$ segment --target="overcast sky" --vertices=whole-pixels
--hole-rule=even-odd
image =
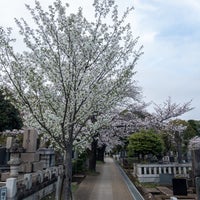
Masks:
[[[140,36],[140,44],[144,46],[144,54],[140,59],[136,67],[137,73],[135,78],[143,90],[144,100],[147,102],[153,101],[158,104],[162,103],[170,96],[173,102],[182,103],[192,100],[192,106],[195,109],[180,117],[184,119],[191,119],[200,120],[200,35],[200,0],[169,0],[165,1],[161,0],[116,0],[120,10],[125,10],[127,6],[134,6],[135,8],[134,12],[129,16],[128,20],[132,25],[133,31],[135,36]],[[14,27],[14,37],[18,37],[14,20],[15,17],[18,18],[22,17],[30,21],[30,16],[24,5],[25,3],[33,5],[34,1],[32,0],[20,0],[16,1],[12,0],[0,0],[0,26],[7,27]],[[79,6],[83,7],[85,15],[92,17],[92,12],[91,12],[93,0],[72,0],[64,1],[62,2],[68,2],[71,8],[70,12],[74,12]],[[54,0],[41,0],[41,4],[45,6],[52,3]]]

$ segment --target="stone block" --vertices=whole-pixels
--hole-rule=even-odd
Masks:
[[[200,149],[195,149],[197,150],[193,150],[192,153],[193,161],[192,159],[193,164],[194,176],[196,177],[200,177]]]
[[[24,182],[27,190],[31,189],[32,185],[32,174],[24,174]]]
[[[15,178],[8,178],[6,181],[7,194],[7,198],[10,199],[14,199],[15,195],[16,197],[17,189],[17,179]]]
[[[168,185],[172,186],[172,179],[174,178],[174,174],[159,174],[159,184],[162,185]]]
[[[195,179],[196,185],[196,192],[198,199],[199,200],[200,196],[200,177],[196,177]]]
[[[21,161],[24,162],[35,162],[39,161],[39,154],[35,153],[21,153]]]
[[[12,147],[14,139],[13,137],[7,137],[6,146],[7,149],[10,149]]]
[[[4,182],[6,181],[6,179],[10,178],[10,173],[8,172],[3,172],[5,173],[1,173],[1,181]]]
[[[0,199],[2,200],[6,200],[7,193],[7,189],[4,185],[4,187],[0,187]]]
[[[38,162],[34,162],[33,165],[33,172],[35,172],[39,170],[43,170],[44,166],[44,162],[42,161]]]
[[[175,197],[170,197],[170,200],[179,200]]]
[[[19,168],[19,172],[27,173],[31,173],[33,171],[33,167],[32,163],[28,162],[26,163],[22,163]]]

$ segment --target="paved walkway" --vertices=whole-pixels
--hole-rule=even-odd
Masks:
[[[101,164],[97,165],[97,172],[101,172],[100,173],[99,175],[92,176],[88,176],[82,181],[74,195],[75,200],[133,200],[133,199],[121,175],[112,158],[106,158],[105,160],[105,164]]]

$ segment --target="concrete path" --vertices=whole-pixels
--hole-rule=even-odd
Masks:
[[[82,181],[74,195],[75,200],[133,200],[133,199],[121,175],[112,158],[106,158],[105,160],[105,164],[101,164],[97,165],[97,171],[101,174],[93,176],[88,176]]]

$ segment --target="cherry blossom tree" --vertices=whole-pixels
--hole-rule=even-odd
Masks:
[[[99,141],[101,146],[105,144],[111,148],[115,147],[117,145],[124,145],[124,139],[131,134],[136,132],[140,132],[142,130],[153,130],[159,134],[164,132],[170,135],[170,138],[174,141],[177,148],[179,162],[183,161],[182,160],[182,156],[180,147],[183,133],[186,128],[183,124],[175,123],[180,121],[176,118],[178,117],[194,108],[191,107],[191,101],[182,104],[178,104],[171,101],[171,98],[168,98],[163,104],[159,105],[155,104],[154,112],[150,113],[147,111],[150,104],[139,102],[141,103],[137,103],[129,104],[125,109],[116,111],[111,114],[112,118],[107,129],[101,130],[105,133],[99,135]]]
[[[172,102],[171,97],[169,97],[163,102],[164,103],[159,105],[155,103],[154,104],[154,110],[152,113],[148,112],[147,111],[148,104],[141,112],[141,116],[139,116],[137,120],[139,130],[140,129],[153,129],[158,131],[161,130],[170,130],[171,128],[171,121],[176,119],[185,113],[188,112],[193,109],[191,106],[191,101],[186,102],[181,104],[179,103]],[[134,124],[135,124],[134,120],[133,123]]]
[[[134,96],[137,92],[133,81],[134,71],[134,67],[141,53],[141,48],[136,47],[138,39],[133,37],[130,25],[125,22],[126,18],[133,9],[129,7],[120,18],[118,15],[118,9],[113,0],[94,1],[95,18],[93,22],[89,21],[84,17],[80,8],[76,14],[66,15],[68,5],[63,5],[60,0],[56,0],[53,5],[49,6],[48,11],[44,11],[37,0],[34,8],[26,6],[30,12],[35,23],[34,26],[29,26],[25,19],[16,20],[19,29],[27,48],[22,52],[15,52],[13,45],[14,40],[11,37],[11,29],[0,28],[0,62],[1,76],[0,83],[6,85],[14,94],[18,101],[18,105],[23,112],[26,125],[38,128],[49,137],[49,139],[62,149],[65,154],[65,169],[66,177],[65,182],[66,186],[63,191],[64,199],[71,199],[72,157],[72,150],[74,142],[84,137],[89,139],[91,135],[95,134],[98,127],[98,123],[90,123],[93,118],[106,113],[120,102],[124,100],[127,94]],[[93,130],[92,133],[83,131],[86,126],[88,130]]]

